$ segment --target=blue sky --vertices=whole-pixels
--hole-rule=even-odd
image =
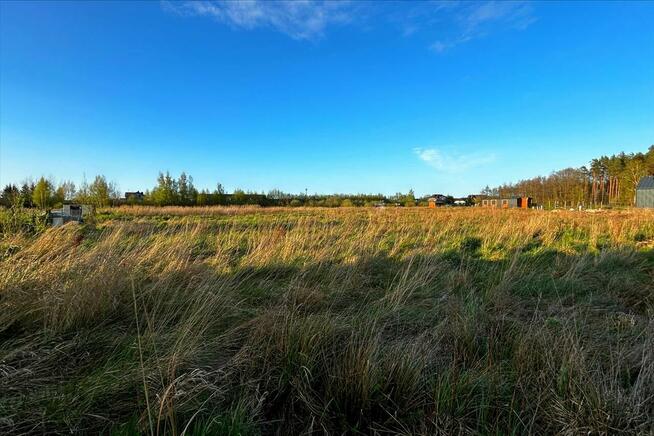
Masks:
[[[417,194],[440,192],[458,195],[476,192],[482,187],[547,173],[568,166],[580,166],[602,153],[645,151],[654,139],[654,2],[563,3],[487,2],[414,3],[316,2],[162,2],[0,3],[0,184],[44,176],[77,182],[103,173],[123,190],[151,189],[159,170],[191,173],[198,188],[213,188],[216,183],[258,191],[278,188],[293,192],[393,192],[414,189]]]

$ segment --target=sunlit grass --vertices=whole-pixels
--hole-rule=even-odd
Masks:
[[[395,209],[343,209],[181,208],[124,207],[99,212],[96,222],[51,229],[37,235],[4,233],[0,249],[0,429],[1,433],[99,431],[187,434],[354,433],[450,434],[455,433],[648,433],[654,424],[654,212],[622,211],[600,213],[407,208]]]

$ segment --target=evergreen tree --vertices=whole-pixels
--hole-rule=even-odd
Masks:
[[[634,205],[636,188],[641,178],[648,174],[654,174],[654,146],[650,146],[646,153],[620,153],[610,156],[601,156],[591,160],[589,167],[569,168],[554,172],[547,177],[537,177],[498,187],[504,196],[515,195],[525,195],[533,197],[537,203],[549,207],[575,207],[582,205],[597,207],[602,207],[608,205]]]
[[[24,182],[21,188],[20,193],[20,198],[23,207],[34,207],[33,198],[33,193],[36,185],[32,182]]]
[[[7,207],[11,207],[15,205],[20,205],[20,191],[17,186],[12,184],[7,184],[4,188],[2,192],[2,197],[1,202],[3,206]]]

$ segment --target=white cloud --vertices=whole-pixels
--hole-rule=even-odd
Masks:
[[[274,29],[298,40],[313,40],[323,37],[325,30],[329,25],[346,23],[350,21],[352,6],[347,2],[296,0],[268,1],[264,0],[243,0],[239,1],[218,0],[214,1],[190,1],[182,3],[165,2],[166,9],[182,14],[208,16],[218,21],[232,26],[249,30],[261,27]]]
[[[399,34],[405,37],[419,37],[435,40],[429,47],[435,53],[442,53],[464,43],[503,29],[523,30],[535,21],[531,4],[523,1],[493,1],[473,2],[463,1],[398,3],[316,0],[200,0],[180,2],[164,0],[163,5],[166,10],[185,15],[210,17],[221,23],[237,28],[248,30],[266,28],[283,33],[297,40],[316,40],[322,38],[331,26],[340,25],[356,26],[365,31],[376,25],[382,27],[390,24],[399,27]]]
[[[535,21],[532,15],[532,9],[530,4],[526,2],[505,2],[492,1],[475,4],[465,13],[463,20],[466,33],[473,33],[477,32],[485,25],[492,23],[500,23],[508,27],[522,30]]]
[[[481,38],[490,33],[503,29],[523,30],[536,21],[530,4],[522,1],[512,2],[504,2],[491,1],[487,2],[461,2],[458,8],[450,10],[456,32],[454,36],[436,41],[429,46],[431,50],[440,54],[454,47],[475,39]]]
[[[496,160],[495,154],[489,153],[475,153],[467,154],[447,153],[435,148],[414,148],[413,150],[420,160],[426,163],[440,172],[447,173],[460,173],[465,172],[471,169],[489,164]]]
[[[435,41],[430,47],[432,50],[438,53],[442,53],[447,50],[450,46],[446,43],[442,41]]]

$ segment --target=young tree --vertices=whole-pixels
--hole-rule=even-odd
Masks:
[[[636,188],[640,182],[641,178],[647,174],[647,170],[645,158],[641,153],[631,156],[627,164],[625,169],[630,186],[632,192],[630,196],[631,205],[634,205],[636,200]]]
[[[67,201],[73,200],[75,198],[76,192],[75,184],[71,181],[66,181],[62,182],[58,189],[60,189],[63,195],[63,199]]]
[[[32,195],[32,200],[34,204],[38,207],[42,209],[47,208],[51,204],[53,192],[53,186],[51,182],[47,180],[43,177],[41,177],[35,186]]]
[[[197,190],[193,184],[193,178],[189,175],[187,176],[185,172],[182,172],[177,182],[179,198],[179,203],[183,205],[191,205],[195,204],[198,194]]]
[[[52,196],[51,203],[54,206],[61,206],[63,203],[65,199],[65,194],[63,188],[64,187],[58,186],[54,191]]]
[[[97,175],[89,187],[89,197],[90,203],[97,207],[105,207],[110,205],[112,199],[117,196],[115,186],[113,183],[107,182],[106,178],[102,175]]]
[[[182,172],[178,180],[177,185],[178,185],[179,201],[182,205],[190,205],[190,198],[189,179],[184,171]]]
[[[83,176],[82,182],[79,188],[76,192],[73,198],[77,203],[84,204],[91,204],[92,202],[90,196],[90,188],[85,176]]]
[[[178,204],[179,194],[178,187],[178,183],[170,176],[169,172],[164,173],[160,172],[157,181],[157,186],[152,191],[151,198],[155,205],[164,206]]]
[[[404,196],[403,197],[401,203],[406,207],[412,207],[416,205],[416,202],[414,192],[411,188],[408,193]]]
[[[220,205],[225,205],[226,203],[226,195],[225,190],[222,184],[218,183],[217,184],[216,188],[214,191],[212,195],[213,199],[213,204]]]
[[[204,206],[208,204],[210,195],[206,189],[204,189],[197,194],[196,201],[195,200],[196,205],[200,206]]]
[[[242,189],[237,189],[234,190],[234,191],[231,198],[231,202],[236,205],[242,205],[246,204],[247,197],[245,193]]]

